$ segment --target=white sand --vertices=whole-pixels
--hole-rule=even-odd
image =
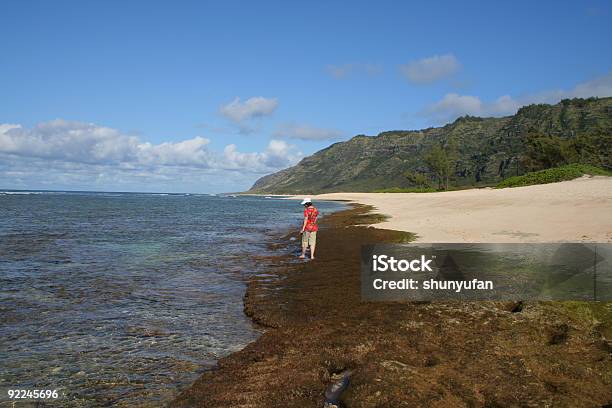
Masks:
[[[335,193],[313,196],[313,200],[346,200],[374,206],[378,212],[390,216],[389,220],[375,225],[380,228],[408,231],[416,233],[420,242],[552,242],[573,241],[612,242],[612,177],[582,177],[572,181],[516,188],[498,189],[476,189],[436,193]]]

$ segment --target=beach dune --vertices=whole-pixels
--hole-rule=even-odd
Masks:
[[[347,200],[373,206],[377,212],[387,215],[389,219],[375,226],[381,228],[413,232],[418,235],[417,242],[562,242],[566,241],[603,242],[612,242],[612,177],[599,176],[593,177],[586,176],[572,181],[514,188],[498,189],[486,188],[434,193],[331,193],[314,196],[314,200]]]

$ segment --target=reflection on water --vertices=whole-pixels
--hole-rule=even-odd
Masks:
[[[244,314],[242,301],[246,275],[265,272],[250,260],[248,254],[266,252],[266,235],[290,225],[300,226],[301,208],[292,201],[246,197],[230,198],[202,196],[101,193],[50,193],[46,194],[0,194],[0,376],[0,388],[61,388],[68,396],[71,407],[112,404],[122,406],[155,405],[175,395],[177,387],[188,384],[220,357],[241,348],[259,335]],[[323,212],[340,207],[330,202],[321,206]]]

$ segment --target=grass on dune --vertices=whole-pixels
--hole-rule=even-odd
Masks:
[[[516,187],[552,183],[576,179],[584,175],[599,175],[612,176],[612,172],[595,166],[576,163],[529,173],[519,176],[510,177],[497,184],[496,188]]]
[[[390,188],[380,189],[374,190],[375,193],[424,193],[440,191],[433,188],[406,188],[392,187],[394,188]]]

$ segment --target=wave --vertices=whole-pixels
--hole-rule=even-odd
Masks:
[[[24,191],[0,191],[0,194],[3,195],[31,195],[44,194],[48,194],[52,192],[44,192]]]

